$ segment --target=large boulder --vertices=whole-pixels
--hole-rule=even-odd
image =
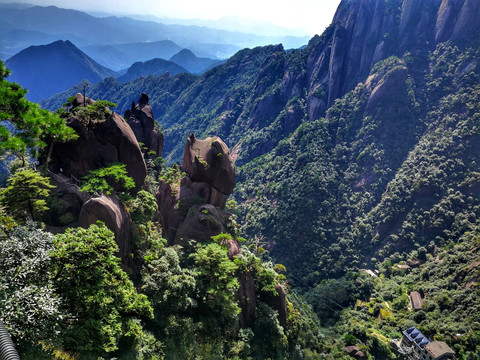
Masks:
[[[188,138],[185,147],[183,161],[183,169],[192,180],[196,182],[203,182],[210,185],[223,194],[228,195],[232,193],[235,185],[235,168],[230,156],[229,150],[225,143],[218,137],[210,137],[203,140],[197,139],[193,133]]]
[[[189,245],[191,241],[196,242],[203,242],[211,240],[211,237],[226,232],[226,224],[230,215],[230,214],[222,210],[216,208],[212,205],[208,204],[203,204],[199,205],[194,205],[189,208],[187,215],[180,225],[177,230],[174,244],[185,247]]]
[[[403,62],[399,60],[396,64],[387,69],[385,69],[376,74],[373,74],[368,77],[365,84],[368,90],[371,90],[366,106],[366,111],[371,114],[375,113],[378,110],[377,107],[382,101],[389,100],[392,93],[393,93],[399,89],[404,89],[406,86],[406,82],[408,78],[408,73],[407,68]]]
[[[84,97],[82,94],[78,93],[77,93],[74,98],[72,104],[72,109],[77,107],[89,105],[93,105],[95,102],[96,101],[88,97]]]
[[[157,157],[162,156],[163,151],[164,139],[163,135],[156,124],[154,118],[152,108],[149,103],[149,97],[144,93],[142,93],[136,105],[132,101],[132,108],[125,112],[124,117],[127,122],[133,131],[138,141],[139,142],[143,143],[147,150],[147,152],[154,151]]]
[[[173,245],[177,236],[177,231],[181,223],[185,220],[190,208],[194,205],[203,204],[224,209],[226,201],[226,196],[207,183],[194,181],[187,175],[182,178],[179,184],[175,183],[171,183],[161,180],[155,195],[158,206],[158,218],[164,230],[164,235],[167,239],[169,245]]]
[[[143,187],[147,171],[145,161],[135,136],[128,124],[117,113],[111,113],[106,119],[102,119],[87,124],[79,118],[73,116],[67,119],[67,125],[74,129],[78,135],[78,139],[70,142],[55,144],[52,153],[52,159],[51,164],[53,172],[63,174],[80,180],[91,171],[115,162],[125,163],[128,175],[134,179],[137,188]]]
[[[122,263],[128,263],[129,255],[131,252],[130,236],[131,224],[131,217],[115,194],[107,196],[103,195],[89,200],[82,207],[79,218],[79,226],[87,228],[87,227],[100,221],[104,222],[107,228],[111,230],[114,234],[119,248],[119,255],[122,260]]]
[[[54,226],[61,227],[74,224],[78,220],[83,204],[90,199],[90,194],[80,191],[78,186],[69,178],[61,174],[57,174],[51,173],[50,175],[52,183],[55,187],[52,191],[51,196],[53,200],[50,206],[50,221]]]

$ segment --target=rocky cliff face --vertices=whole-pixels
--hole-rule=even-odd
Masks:
[[[338,8],[331,25],[322,36],[312,39],[307,63],[308,85],[308,113],[311,120],[316,118],[332,105],[335,100],[341,97],[358,83],[364,81],[375,63],[392,55],[402,56],[405,51],[414,51],[419,47],[430,47],[447,40],[459,41],[479,31],[480,3],[474,0],[396,0],[392,1],[360,0],[343,0]]]
[[[226,196],[232,193],[235,182],[235,169],[228,148],[220,138],[216,137],[203,140],[197,139],[192,133],[186,140],[182,170],[186,173],[177,183],[167,180],[162,180],[156,193],[160,215],[160,220],[163,226],[169,244],[177,244],[186,246],[190,240],[201,241],[224,232],[228,229],[228,220],[230,215],[223,210],[226,202]]]
[[[124,118],[132,129],[138,142],[143,143],[146,148],[147,156],[161,157],[163,152],[164,138],[155,121],[152,108],[149,103],[149,97],[144,93],[142,93],[136,105],[133,101],[131,109],[126,111],[124,115]],[[150,155],[153,150],[155,155]]]

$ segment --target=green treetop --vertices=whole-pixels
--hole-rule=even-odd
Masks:
[[[10,153],[18,157],[24,162],[29,152],[33,157],[37,157],[41,151],[47,149],[46,156],[46,163],[48,163],[49,157],[53,143],[71,140],[76,138],[77,136],[74,130],[66,125],[64,121],[54,114],[42,109],[36,104],[28,101],[25,97],[27,91],[17,84],[10,82],[4,79],[10,74],[9,70],[5,68],[4,63],[0,60],[0,120],[2,123],[0,126],[0,153]]]
[[[70,228],[63,234],[57,235],[54,242],[55,249],[52,253],[54,277],[58,293],[62,298],[65,313],[69,314],[62,325],[62,347],[67,351],[79,354],[83,358],[101,356],[118,349],[120,339],[125,336],[135,338],[141,335],[142,331],[140,324],[135,319],[136,315],[148,318],[153,316],[152,309],[146,296],[138,293],[128,276],[121,268],[120,259],[115,255],[118,250],[113,233],[103,225],[91,225],[88,229],[78,228]]]
[[[4,206],[7,213],[20,222],[27,220],[40,220],[41,215],[48,210],[46,203],[46,198],[48,197],[50,189],[55,187],[49,184],[49,179],[30,169],[17,171],[13,176],[8,179],[8,185],[0,194],[0,203]]]

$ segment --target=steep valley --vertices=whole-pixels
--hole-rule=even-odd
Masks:
[[[84,98],[69,98],[79,90],[72,89],[42,101],[41,106],[55,111],[69,99],[60,114],[81,136],[77,143],[59,144],[40,158],[55,175],[80,178],[111,163],[125,162],[127,174],[135,180],[131,190],[105,195],[132,229],[131,234],[114,231],[123,261],[141,294],[151,300],[153,316],[135,315],[143,337],[123,339],[118,346],[133,352],[143,346],[158,358],[247,359],[413,359],[391,340],[403,338],[403,330],[416,328],[431,341],[447,345],[457,359],[480,360],[480,295],[479,290],[480,202],[480,2],[473,0],[342,0],[331,25],[304,48],[287,51],[281,44],[245,49],[201,75],[183,74],[142,77],[122,83],[110,77],[88,88],[88,98],[112,101],[125,120],[107,110],[81,106]],[[84,216],[94,227],[98,215],[83,216],[84,199],[66,223],[56,214],[55,227],[72,226]],[[122,353],[102,349],[98,354],[123,357]],[[89,118],[95,109],[108,119]],[[141,312],[141,301],[137,299],[132,312]],[[94,156],[76,149],[83,143]],[[68,340],[62,346],[83,350]],[[118,127],[129,143],[117,139]],[[131,320],[120,325],[134,332]],[[64,191],[58,198],[74,196]],[[419,295],[420,306],[412,300]]]

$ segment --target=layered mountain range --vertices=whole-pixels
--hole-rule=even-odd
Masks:
[[[478,158],[470,158],[476,143],[476,123],[469,120],[476,112],[475,97],[478,80],[478,39],[480,7],[475,1],[399,1],[346,0],[341,2],[331,26],[320,36],[314,37],[304,50],[286,51],[281,45],[242,50],[223,64],[198,77],[153,78],[124,85],[108,80],[90,88],[92,96],[101,98],[105,93],[122,108],[129,104],[121,100],[130,85],[149,93],[156,117],[165,130],[165,157],[171,161],[179,161],[183,152],[182,140],[192,131],[199,135],[220,135],[229,146],[239,168],[239,181],[234,195],[240,203],[242,223],[248,235],[262,234],[274,256],[292,270],[292,275],[314,283],[321,277],[342,273],[350,267],[367,266],[397,250],[408,250],[433,241],[451,241],[450,237],[439,236],[453,222],[433,219],[436,208],[448,201],[451,192],[478,170]],[[457,164],[470,164],[447,186],[436,187],[405,175],[412,172],[436,179],[439,174],[424,173],[434,167],[437,145],[446,141],[451,146],[464,146],[463,151],[444,148],[457,170]],[[440,129],[456,133],[461,125],[472,139],[453,142]],[[428,212],[432,228],[411,224],[412,218]],[[52,108],[58,107],[64,94],[45,103]],[[468,198],[475,183],[457,190]],[[445,123],[451,116],[471,123],[467,127],[461,121]],[[394,195],[403,185],[407,198]],[[456,99],[459,105],[447,105],[449,96]],[[427,159],[429,165],[413,160],[419,157]],[[466,209],[458,207],[452,216]],[[477,209],[478,195],[472,208]],[[413,226],[409,234],[405,229]]]
[[[478,323],[480,264],[480,27],[480,2],[473,0],[342,0],[331,25],[304,48],[290,51],[280,44],[241,50],[229,59],[200,75],[186,73],[143,76],[123,83],[111,76],[87,88],[87,100],[71,89],[42,102],[42,106],[55,111],[70,97],[61,114],[80,135],[76,141],[53,147],[50,170],[67,185],[95,169],[120,161],[133,179],[132,187],[156,190],[149,196],[158,209],[153,218],[159,228],[138,227],[140,238],[129,238],[127,228],[136,224],[116,196],[94,195],[86,199],[62,189],[57,207],[74,199],[70,218],[51,215],[58,225],[92,224],[101,218],[115,234],[124,265],[131,266],[133,274],[139,268],[137,256],[148,246],[140,237],[161,231],[168,250],[151,247],[171,257],[163,259],[153,275],[167,277],[168,287],[154,287],[155,319],[150,325],[157,339],[165,339],[166,354],[192,354],[191,344],[204,344],[203,358],[259,358],[338,359],[346,357],[396,359],[402,351],[398,341],[405,329],[415,327],[462,360],[477,359],[480,328]],[[223,267],[240,266],[230,275],[236,279],[235,301],[210,286],[190,292],[184,270],[201,259],[210,265],[206,272],[195,270],[194,278],[223,274],[210,264],[218,256],[211,252],[201,257],[203,246],[212,236],[224,253]],[[89,119],[87,115],[95,109],[92,98],[114,101],[125,119],[103,108],[104,119]],[[183,308],[165,305],[184,291],[195,301]],[[214,320],[232,302],[234,324],[230,327],[223,317]],[[202,302],[223,294],[215,304],[215,316]],[[249,253],[268,259],[269,271],[254,258]],[[315,318],[301,299],[306,298],[319,318]],[[248,249],[242,246],[239,231],[247,238]],[[287,282],[273,270],[286,271]],[[124,208],[124,213],[99,209]],[[183,50],[186,66],[191,56]],[[162,158],[167,161],[160,173]],[[178,251],[176,263],[172,251]]]
[[[20,84],[29,90],[27,97],[32,101],[39,101],[59,92],[70,88],[75,85],[77,89],[85,83],[94,84],[106,78],[116,77],[119,82],[127,82],[140,77],[152,75],[175,75],[181,73],[202,73],[222,61],[205,58],[199,58],[189,50],[185,49],[176,52],[179,48],[174,43],[166,41],[151,43],[141,43],[125,44],[121,47],[128,53],[135,53],[137,58],[146,58],[151,59],[143,62],[137,62],[120,72],[116,72],[98,63],[69,41],[58,41],[45,45],[33,46],[21,51],[6,61],[6,65],[12,72],[10,79]],[[171,57],[171,61],[163,58],[149,58],[149,56]]]
[[[242,47],[279,42],[285,42],[290,47],[298,47],[304,45],[308,39],[304,37],[274,36],[262,36],[239,32],[220,30],[203,26],[169,25],[153,21],[143,21],[125,17],[95,17],[84,12],[52,6],[34,6],[22,4],[0,4],[0,19],[2,35],[0,39],[0,51],[11,56],[25,48],[32,45],[44,45],[60,39],[68,39],[79,46],[92,46],[119,45],[129,43],[147,43],[161,41],[168,39],[181,47],[169,56],[184,48],[189,48],[200,56],[212,58],[226,58]],[[100,61],[105,56],[100,56],[95,60]],[[144,61],[149,59],[133,59],[137,61]]]

